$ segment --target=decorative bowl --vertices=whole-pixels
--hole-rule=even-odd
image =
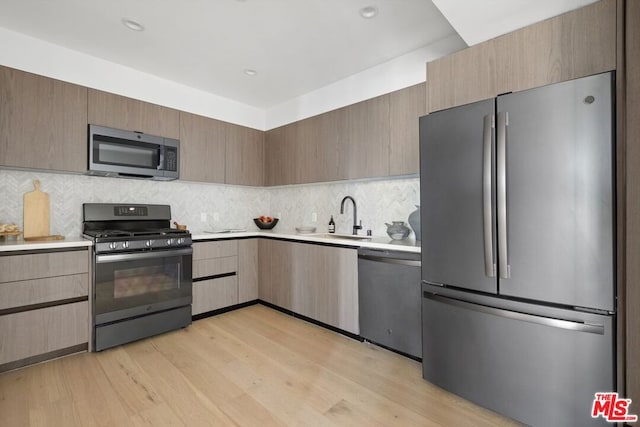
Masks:
[[[264,222],[259,218],[254,218],[253,220],[257,227],[265,230],[272,229],[275,227],[279,220],[278,218],[273,218],[271,222]]]

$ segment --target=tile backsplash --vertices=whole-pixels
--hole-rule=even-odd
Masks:
[[[72,236],[81,234],[82,203],[144,203],[171,204],[173,220],[187,225],[194,232],[217,229],[234,228],[256,229],[251,218],[264,214],[281,217],[275,231],[293,231],[297,225],[315,225],[318,232],[326,231],[330,216],[334,216],[337,233],[350,233],[353,215],[353,207],[349,201],[343,215],[339,214],[341,199],[349,194],[357,201],[358,219],[362,221],[364,230],[372,229],[374,236],[386,236],[385,222],[396,220],[405,220],[419,202],[419,178],[408,178],[297,185],[268,188],[199,183],[176,181],[167,182],[99,177],[90,176],[0,169],[0,222],[11,222],[19,224],[22,230],[22,198],[24,193],[33,190],[33,180],[41,180],[41,190],[49,194],[51,209],[51,233]],[[314,213],[317,217],[317,222],[311,221]]]

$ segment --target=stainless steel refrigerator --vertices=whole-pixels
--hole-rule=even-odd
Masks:
[[[422,267],[423,375],[424,379],[490,409],[527,424],[537,426],[608,425],[602,418],[592,419],[591,410],[595,392],[615,391],[615,182],[613,73],[606,73],[516,93],[429,114],[420,119]]]

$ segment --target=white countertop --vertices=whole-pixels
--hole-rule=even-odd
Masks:
[[[387,237],[374,237],[370,240],[357,240],[329,237],[313,234],[300,234],[293,232],[279,232],[267,230],[256,230],[252,231],[218,233],[192,232],[193,241],[213,240],[255,237],[265,237],[315,243],[321,243],[338,246],[363,247],[377,249],[402,251],[407,252],[420,253],[421,249],[413,239],[399,240],[392,240]],[[0,241],[0,252],[42,250],[60,249],[92,246],[92,241],[85,239],[80,236],[68,236],[64,240],[27,242],[21,239],[12,238]]]
[[[92,241],[85,239],[80,236],[67,236],[64,240],[42,241],[26,241],[19,239],[11,238],[7,240],[0,240],[0,252],[18,251],[41,250],[59,249],[92,246]]]
[[[193,241],[213,240],[252,237],[266,237],[280,239],[294,240],[304,242],[308,242],[321,243],[340,246],[363,247],[377,249],[402,251],[406,252],[421,253],[421,248],[413,239],[397,240],[392,240],[387,237],[374,237],[370,240],[353,240],[347,238],[343,239],[335,237],[324,237],[314,234],[300,234],[293,232],[266,230],[256,230],[252,231],[218,233],[196,232],[192,231],[192,237]]]

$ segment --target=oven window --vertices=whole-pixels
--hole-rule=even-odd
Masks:
[[[170,251],[158,251],[148,258],[140,259],[135,258],[113,261],[96,262],[95,268],[94,303],[94,312],[96,316],[96,322],[106,322],[142,314],[147,314],[153,311],[191,303],[192,282],[191,277],[192,255],[173,256]]]
[[[114,276],[113,295],[114,299],[129,297],[142,294],[147,294],[180,288],[180,282],[178,265],[161,265],[159,266],[154,266],[134,268],[128,268],[114,271]]]

